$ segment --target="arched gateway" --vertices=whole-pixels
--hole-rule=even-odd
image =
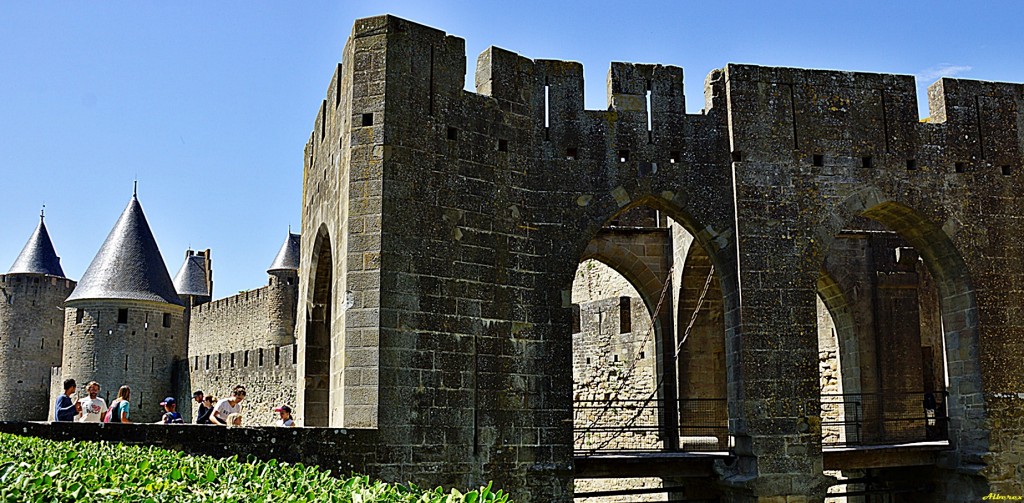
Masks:
[[[321,327],[330,340],[329,426],[357,429],[376,441],[372,458],[351,452],[352,463],[375,475],[425,484],[473,485],[492,479],[516,491],[518,501],[569,501],[579,468],[574,459],[571,392],[572,312],[569,286],[581,258],[605,224],[625,209],[644,204],[679,223],[707,255],[701,264],[718,282],[730,445],[727,454],[704,465],[681,464],[729,501],[754,501],[794,495],[820,497],[838,480],[822,471],[834,462],[865,471],[867,477],[895,487],[913,480],[926,499],[960,501],[1021,488],[1005,469],[1010,444],[1021,436],[1017,393],[1024,392],[1017,321],[1006,313],[1019,303],[1008,286],[1024,282],[1016,240],[1024,231],[1020,218],[1021,85],[943,79],[930,90],[931,119],[918,120],[914,79],[903,76],[730,65],[707,76],[703,111],[686,113],[681,67],[613,63],[608,74],[608,110],[584,110],[582,66],[568,61],[532,60],[498,48],[487,49],[475,63],[476,93],[463,90],[466,67],[463,39],[397,18],[386,16],[358,20],[305,146],[300,308],[311,324],[300,324],[300,360],[313,367],[323,343],[310,335]],[[937,285],[949,378],[950,442],[941,451],[885,446],[869,468],[859,457],[822,450],[817,297],[838,301],[836,283],[819,279],[833,239],[856,214],[876,220],[919,251]],[[311,411],[321,372],[308,368],[297,384]],[[330,274],[322,270],[321,227],[329,236]],[[321,304],[320,284],[327,280],[333,293]],[[695,289],[682,277],[671,279],[683,291]]]

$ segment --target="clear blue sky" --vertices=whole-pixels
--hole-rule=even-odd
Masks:
[[[7,271],[36,224],[39,208],[45,201],[49,228],[68,277],[78,280],[131,196],[132,180],[138,176],[140,198],[171,273],[176,273],[187,247],[213,249],[216,297],[263,285],[267,268],[291,225],[300,225],[302,149],[354,19],[389,12],[465,38],[471,70],[477,54],[491,44],[534,58],[570,59],[584,63],[588,108],[605,108],[604,83],[609,61],[659,62],[684,67],[689,110],[696,113],[702,105],[702,82],[707,73],[730,62],[915,74],[921,90],[942,74],[975,79],[1024,82],[1023,2],[871,2],[622,2],[495,1],[439,2],[418,1],[186,2],[24,2],[0,1],[0,272]]]

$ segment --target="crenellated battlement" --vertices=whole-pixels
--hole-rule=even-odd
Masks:
[[[265,368],[294,369],[296,362],[295,344],[289,344],[282,346],[271,346],[264,348],[258,348],[200,355],[190,355],[188,359],[188,369],[193,372],[213,372],[228,369]]]
[[[977,331],[962,324],[987,316],[972,299],[1014,305],[990,268],[1016,264],[1019,221],[1024,93],[1021,85],[942,79],[929,89],[930,118],[920,119],[915,81],[911,76],[728,64],[705,76],[703,111],[687,114],[683,67],[663,64],[611,62],[605,81],[607,109],[586,110],[584,68],[578,62],[532,58],[491,46],[475,59],[473,92],[465,90],[465,41],[438,30],[387,15],[357,21],[319,107],[304,154],[302,251],[298,293],[296,410],[314,425],[380,429],[392,444],[440,453],[455,449],[481,454],[478,459],[527,459],[491,470],[485,461],[469,469],[523,482],[538,501],[568,501],[564,475],[536,476],[535,466],[570,466],[569,434],[546,429],[572,420],[569,344],[571,283],[582,256],[605,224],[641,205],[688,232],[718,279],[724,336],[714,389],[729,394],[730,430],[747,459],[729,470],[740,479],[764,478],[767,495],[779,480],[799,495],[816,491],[806,474],[820,475],[820,457],[784,445],[814,445],[805,433],[789,431],[795,419],[808,413],[792,404],[818,403],[815,292],[823,258],[841,230],[869,218],[903,236],[946,278],[950,306],[968,311],[950,313],[946,336],[961,353],[950,367],[949,388],[963,391],[951,413],[962,451],[984,452],[976,390]],[[986,386],[1019,388],[1019,375],[989,363]],[[423,465],[451,461],[443,454],[425,454]],[[986,340],[995,348],[1007,343],[998,335]],[[1006,319],[994,313],[985,319],[996,326]],[[444,440],[429,440],[438,429],[448,432]],[[425,471],[409,477],[436,480]],[[489,400],[495,390],[508,399]]]
[[[263,287],[245,291],[234,295],[195,306],[193,316],[199,316],[200,314],[213,315],[219,311],[233,309],[243,305],[251,307],[261,305],[269,296],[267,291],[273,287],[264,285]]]
[[[1024,87],[1020,85],[943,78],[929,88],[930,118],[919,119],[915,82],[912,76],[736,65],[727,65],[726,78],[729,94],[732,151],[735,159],[753,162],[806,162],[817,166],[834,165],[907,172],[970,173],[995,168],[995,174],[1011,175],[1021,167],[1021,139],[1018,125],[1024,116],[1019,106]]]
[[[29,294],[29,295],[52,294],[50,293],[69,295],[76,285],[76,282],[70,279],[38,274],[20,274],[8,274],[0,275],[0,287],[7,295],[16,294],[22,295]]]

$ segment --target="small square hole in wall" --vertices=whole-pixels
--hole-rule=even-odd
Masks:
[[[364,127],[368,126],[372,126],[374,122],[374,118],[373,113],[363,113],[361,117],[361,123]]]
[[[907,170],[916,170],[917,168],[917,164],[915,159],[908,159],[906,163]]]
[[[681,161],[681,152],[679,151],[671,151],[670,154],[670,163],[674,164],[682,162]]]
[[[614,355],[614,362],[618,362],[619,361],[619,357],[618,355]]]
[[[873,167],[873,160],[872,156],[863,156],[862,159],[862,167],[868,169],[874,168]]]
[[[571,147],[566,149],[566,159],[569,160],[574,160],[578,159],[578,148],[574,147]]]
[[[591,359],[592,358],[588,357],[586,358],[586,362],[588,365],[591,364]]]
[[[954,165],[954,169],[955,173],[964,173],[966,170],[966,163],[962,162],[955,162]]]
[[[742,162],[743,158],[743,156],[742,151],[741,151],[736,150],[731,152],[731,158],[732,162]]]
[[[820,167],[824,165],[824,156],[821,154],[813,154],[812,159],[814,167],[815,166]]]
[[[508,140],[504,139],[499,139],[498,142],[498,151],[505,152],[509,151],[508,150]]]
[[[448,127],[447,132],[447,139],[450,140],[457,140],[458,135],[458,131],[456,128],[452,127]]]
[[[1004,165],[1000,167],[1001,172],[1004,176],[1008,176],[1012,174],[1012,169],[1010,165]]]
[[[629,150],[619,150],[618,153],[618,159],[620,163],[624,163],[629,161],[629,157],[630,153]]]

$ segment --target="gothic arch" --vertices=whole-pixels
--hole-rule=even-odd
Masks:
[[[307,304],[303,306],[305,327],[303,343],[305,368],[303,402],[304,426],[330,426],[330,418],[332,333],[335,291],[333,242],[325,224],[321,225],[317,232],[309,260],[311,276],[308,283]]]
[[[827,256],[835,241],[835,237],[846,223],[859,215],[880,223],[898,234],[918,252],[935,281],[939,292],[947,381],[950,444],[961,452],[983,452],[987,450],[987,437],[978,433],[984,431],[984,401],[979,358],[979,335],[977,299],[967,266],[951,239],[939,226],[919,212],[887,197],[876,188],[868,187],[852,194],[836,206],[833,214],[818,231],[822,256]]]

